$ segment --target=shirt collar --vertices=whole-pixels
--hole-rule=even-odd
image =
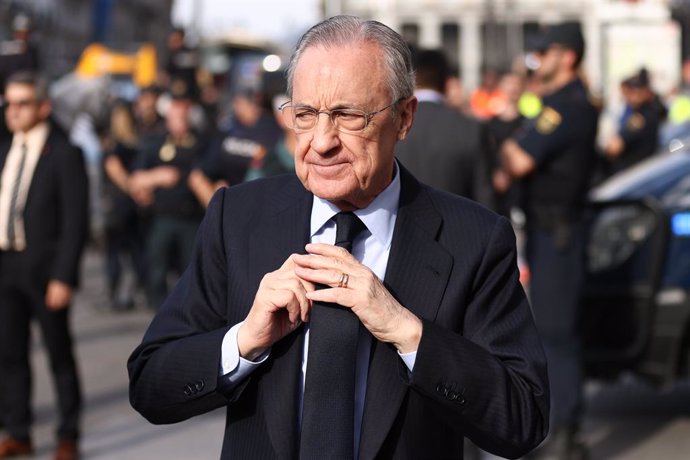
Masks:
[[[32,152],[37,152],[42,149],[48,136],[49,130],[49,124],[46,122],[41,122],[26,132],[22,132],[16,133],[13,137],[12,146],[19,148],[24,143],[26,143],[27,151]]]
[[[354,214],[359,217],[374,237],[386,248],[391,244],[400,195],[400,175],[399,168],[396,161],[393,181],[365,208],[355,210]],[[311,215],[310,236],[312,237],[319,232],[323,226],[327,224],[333,216],[340,212],[339,208],[327,200],[314,196]]]
[[[425,102],[444,103],[444,96],[439,92],[435,90],[429,89],[423,88],[425,89],[415,89],[414,94],[417,98],[419,102]]]

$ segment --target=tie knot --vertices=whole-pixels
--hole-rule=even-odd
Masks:
[[[354,214],[351,212],[341,212],[335,215],[336,227],[336,234],[335,245],[344,248],[350,253],[352,250],[353,241],[357,236],[365,227],[364,223]]]

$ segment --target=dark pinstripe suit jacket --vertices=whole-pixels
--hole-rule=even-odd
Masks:
[[[423,320],[423,333],[413,372],[409,376],[394,347],[374,342],[370,361],[359,458],[425,459],[461,458],[464,435],[485,449],[505,457],[519,457],[539,443],[547,432],[549,399],[544,356],[518,276],[513,232],[508,222],[472,202],[421,185],[401,167],[402,193],[385,282],[394,296]],[[227,405],[227,420],[222,458],[245,459],[296,459],[298,446],[297,405],[303,342],[298,330],[274,346],[267,362],[232,392],[225,393],[217,386],[222,338],[230,327],[245,318],[263,274],[277,269],[292,252],[303,252],[308,237],[312,197],[294,176],[282,176],[233,187],[215,194],[198,235],[194,259],[129,360],[131,404],[153,423],[172,423]]]

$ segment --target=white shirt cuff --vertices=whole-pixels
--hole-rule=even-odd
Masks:
[[[266,351],[258,357],[256,361],[250,361],[243,358],[239,355],[239,349],[237,339],[238,330],[243,323],[242,321],[234,326],[225,334],[221,347],[221,377],[226,380],[228,384],[235,384],[241,381],[252,372],[267,359],[270,353],[270,349]]]
[[[417,351],[410,352],[406,353],[400,353],[398,350],[398,354],[405,364],[411,373],[413,371],[414,365],[415,364]]]

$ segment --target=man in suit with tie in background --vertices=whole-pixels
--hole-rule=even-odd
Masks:
[[[219,190],[211,201],[197,238],[193,261],[155,318],[129,361],[131,404],[153,423],[174,423],[225,405],[228,412],[222,458],[361,458],[461,458],[464,435],[488,451],[507,457],[522,456],[542,440],[548,428],[548,394],[544,356],[518,276],[514,236],[508,221],[461,197],[446,194],[419,183],[394,157],[395,144],[407,135],[417,106],[410,52],[401,36],[381,23],[338,15],[314,26],[300,39],[287,72],[289,101],[281,108],[287,124],[297,133],[296,175],[277,176]]]
[[[70,334],[68,312],[74,288],[77,284],[80,256],[87,237],[88,225],[88,187],[82,152],[69,143],[68,136],[49,120],[51,110],[46,81],[35,73],[24,70],[8,78],[5,93],[6,120],[13,137],[0,145],[0,317],[0,367],[3,371],[0,387],[4,424],[9,437],[0,442],[0,458],[31,454],[33,450],[30,437],[31,414],[30,404],[31,374],[29,363],[30,324],[32,318],[38,322],[50,361],[59,406],[58,443],[54,458],[61,460],[77,458],[81,399],[79,382]]]

